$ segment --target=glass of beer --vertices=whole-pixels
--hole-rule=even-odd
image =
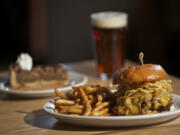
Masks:
[[[126,37],[127,29],[127,14],[122,12],[99,12],[97,13],[93,13],[90,15],[93,32],[92,31],[93,37],[93,43],[95,46],[95,52],[97,63],[98,72],[101,78],[103,79],[108,78],[112,76],[114,72],[123,66],[124,54],[124,46]]]

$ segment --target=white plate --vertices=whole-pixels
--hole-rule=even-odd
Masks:
[[[76,116],[61,114],[56,113],[52,110],[55,108],[54,103],[53,105],[54,100],[46,103],[44,104],[43,109],[47,112],[61,121],[67,123],[86,126],[106,127],[119,127],[138,126],[143,126],[147,125],[158,124],[164,122],[166,122],[175,118],[180,115],[180,96],[173,94],[173,99],[174,105],[172,110],[168,112],[164,112],[156,114],[141,115],[133,116],[108,116],[104,117],[90,116]]]
[[[8,78],[8,74],[5,75],[0,77],[0,92],[3,93],[12,94],[18,96],[29,97],[33,98],[34,97],[44,97],[53,96],[54,94],[54,89],[38,90],[15,90],[10,87],[11,86],[6,86],[7,81],[9,80]],[[77,86],[84,85],[88,80],[86,76],[82,74],[76,72],[70,71],[69,72],[70,82],[69,86],[59,88],[59,90],[63,91],[64,92],[68,91],[72,89],[72,86]]]

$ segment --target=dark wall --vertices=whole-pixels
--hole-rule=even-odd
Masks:
[[[132,23],[133,17],[135,17],[138,9],[138,5],[139,5],[138,1],[124,0],[90,0],[92,1],[82,0],[69,1],[65,0],[48,0],[48,23],[49,50],[49,54],[50,54],[48,58],[50,62],[59,62],[76,61],[93,58],[92,46],[91,37],[91,31],[90,20],[89,15],[94,12],[103,11],[123,11],[128,13],[129,15],[129,23]]]
[[[145,54],[145,63],[152,63],[161,64],[166,70],[168,72],[175,75],[180,76],[180,72],[179,71],[180,67],[180,63],[176,61],[180,58],[179,48],[180,42],[180,1],[176,0],[170,1],[172,0],[157,0],[145,1],[141,0],[140,3],[140,8],[133,25],[129,34],[128,47],[128,58],[132,59],[133,60],[137,60],[135,56],[142,50]],[[129,46],[132,45],[132,48]]]
[[[7,0],[5,1],[1,1],[1,16],[0,27],[1,31],[0,44],[0,66],[3,64],[10,64],[8,63],[16,59],[16,55],[21,52],[24,51],[28,51],[28,45],[29,47],[28,40],[28,5],[27,1],[21,0],[15,1],[11,0]]]

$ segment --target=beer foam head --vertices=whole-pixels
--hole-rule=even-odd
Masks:
[[[95,13],[91,14],[91,22],[93,26],[100,28],[119,28],[127,26],[127,14],[122,12],[97,12],[99,13]]]

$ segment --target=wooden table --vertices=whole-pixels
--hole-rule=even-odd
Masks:
[[[111,134],[116,135],[116,134],[127,135],[145,134],[146,135],[161,135],[180,134],[180,117],[173,121],[168,122],[163,124],[144,127],[128,128],[96,128],[77,126],[65,124],[57,120],[49,115],[41,109],[44,103],[52,99],[53,97],[49,98],[37,99],[26,99],[14,97],[8,95],[4,95],[0,94],[0,135],[19,135],[23,134],[30,135],[57,135],[55,134],[62,135],[85,135],[83,134],[90,135],[107,135]],[[89,83],[93,84],[101,83],[96,75],[95,68],[95,63],[92,61],[85,61],[85,62],[70,64],[72,70],[87,74],[89,79]],[[180,88],[180,79],[172,76],[168,77],[173,80],[174,93],[180,94],[180,91],[176,91]],[[126,65],[131,65],[132,63],[126,60]],[[0,74],[3,75],[2,71]]]

